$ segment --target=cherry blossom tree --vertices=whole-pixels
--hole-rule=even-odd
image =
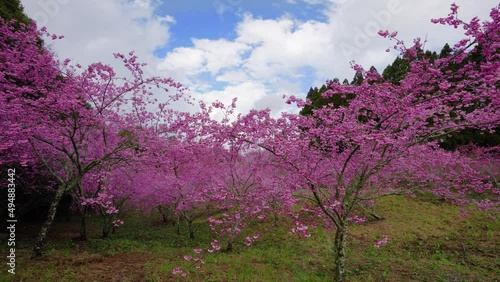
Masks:
[[[111,170],[114,165],[127,161],[140,146],[142,142],[155,133],[150,130],[158,119],[166,120],[172,112],[164,107],[168,103],[158,104],[153,97],[152,87],[166,91],[173,89],[177,91],[169,96],[169,101],[176,100],[182,95],[182,87],[170,79],[156,77],[144,78],[142,68],[143,64],[137,62],[137,58],[132,52],[127,56],[115,54],[116,58],[122,61],[129,73],[129,78],[119,77],[110,66],[97,63],[91,65],[84,69],[79,65],[72,66],[69,59],[61,63],[57,62],[51,53],[38,45],[38,38],[50,36],[53,40],[59,37],[47,33],[44,29],[38,30],[35,24],[15,30],[11,25],[2,24],[0,28],[2,35],[0,50],[0,60],[7,63],[2,64],[2,74],[0,86],[2,109],[2,127],[7,133],[2,143],[2,151],[23,151],[18,160],[22,165],[34,164],[34,160],[39,160],[59,184],[46,220],[36,241],[33,257],[41,256],[44,242],[53,219],[59,202],[63,195],[82,188],[82,182],[86,175],[101,165]],[[153,113],[147,108],[154,104],[159,108]],[[4,162],[13,154],[5,154]]]
[[[476,17],[467,24],[457,19],[457,6],[453,5],[448,18],[432,20],[436,22],[464,28],[467,38],[456,43],[452,56],[432,61],[421,56],[422,42],[417,38],[412,47],[407,49],[397,38],[397,33],[380,32],[381,35],[397,41],[395,49],[408,59],[412,59],[410,64],[411,70],[398,85],[383,81],[377,72],[365,71],[361,66],[353,65],[354,69],[364,76],[361,85],[342,85],[331,82],[330,89],[323,94],[325,98],[348,93],[352,95],[346,106],[336,107],[332,104],[313,110],[311,116],[284,114],[278,119],[272,119],[268,111],[253,111],[239,118],[240,130],[233,133],[233,138],[256,145],[275,155],[285,169],[294,172],[295,176],[290,178],[289,187],[302,192],[308,190],[306,196],[317,210],[335,227],[334,245],[335,281],[345,280],[346,258],[346,246],[349,223],[363,221],[362,216],[356,215],[359,204],[381,197],[399,194],[413,195],[422,191],[430,191],[454,204],[476,203],[483,208],[494,208],[498,206],[498,189],[469,165],[471,160],[459,154],[442,151],[434,140],[447,134],[467,128],[475,128],[493,131],[500,121],[498,83],[500,64],[498,49],[499,23],[499,7],[492,8],[491,21],[480,24]],[[480,61],[470,61],[467,55],[472,52],[481,52],[485,59]],[[288,101],[302,107],[310,102],[291,97]],[[458,71],[450,71],[452,65],[461,66]],[[375,245],[381,245],[388,240],[384,238]],[[484,195],[482,199],[477,199],[477,194]]]
[[[236,239],[242,232],[246,228],[256,219],[263,219],[271,210],[271,206],[269,200],[268,192],[274,191],[272,187],[265,186],[268,184],[275,184],[267,180],[276,176],[275,171],[269,163],[268,153],[260,151],[250,152],[245,152],[242,147],[245,147],[244,143],[237,144],[239,145],[234,144],[224,152],[221,169],[219,176],[222,181],[217,189],[211,194],[211,201],[216,203],[219,210],[223,211],[222,217],[209,217],[210,229],[217,234],[219,241],[225,240],[226,244],[225,251],[231,252]],[[259,233],[246,237],[244,244],[250,246],[254,240],[258,239]]]
[[[252,129],[239,121],[239,116],[234,116],[234,111],[236,107],[236,98],[228,108],[218,101],[209,106],[200,102],[200,110],[193,114],[186,113],[179,118],[175,127],[178,136],[183,139],[184,144],[188,140],[197,144],[204,144],[210,153],[203,159],[190,157],[191,161],[202,161],[206,165],[197,167],[207,170],[212,177],[210,184],[201,190],[204,200],[209,206],[213,206],[220,211],[220,214],[209,217],[209,223],[212,231],[217,235],[217,239],[213,242],[210,251],[219,250],[232,251],[234,246],[241,233],[256,219],[262,219],[270,213],[277,215],[291,208],[295,201],[291,194],[292,190],[283,187],[283,179],[288,177],[286,171],[282,170],[276,161],[276,157],[263,149],[240,138],[234,138],[235,134]],[[245,238],[243,243],[248,246],[259,237],[258,233]],[[221,121],[217,121],[210,119],[215,111],[220,111],[224,117]],[[222,249],[219,242],[223,242],[226,246]]]
[[[129,199],[138,197],[139,192],[137,179],[142,176],[127,161],[116,165],[107,164],[106,168],[98,167],[92,172],[87,174],[82,182],[82,187],[75,192],[78,196],[78,203],[82,211],[81,237],[86,236],[86,223],[85,219],[89,211],[93,210],[102,217],[102,237],[107,239],[110,234],[115,232],[116,228],[125,222],[119,218],[120,209]]]
[[[163,154],[164,165],[167,169],[166,173],[170,175],[171,181],[158,193],[164,193],[168,195],[171,203],[174,203],[173,210],[177,218],[185,220],[188,228],[189,238],[194,239],[193,221],[195,217],[206,213],[207,210],[208,194],[215,182],[217,165],[214,165],[214,148],[203,142],[184,140],[180,142],[176,140],[171,140],[168,147]],[[178,233],[180,223],[177,219]]]

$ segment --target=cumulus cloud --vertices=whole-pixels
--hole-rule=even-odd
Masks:
[[[449,7],[452,1],[437,1],[427,0],[423,1],[401,0],[375,1],[365,1],[355,0],[332,6],[333,7],[326,11],[333,25],[343,26],[337,33],[338,45],[340,49],[339,54],[343,56],[345,61],[353,59],[365,66],[375,65],[382,68],[392,61],[395,54],[381,59],[384,55],[383,50],[393,45],[393,42],[380,38],[375,32],[380,29],[398,31],[398,38],[404,40],[409,47],[415,37],[427,38],[426,48],[439,51],[445,43],[454,43],[464,35],[461,31],[439,25],[432,24],[429,19],[433,18],[444,17],[449,13]],[[470,20],[474,15],[487,20],[491,3],[464,0],[455,2],[461,6],[460,17],[464,20]]]
[[[255,102],[265,97],[266,97],[266,88],[263,84],[252,82],[243,82],[236,85],[231,85],[226,87],[222,90],[216,90],[210,91],[203,93],[195,94],[195,98],[211,102],[218,100],[226,105],[231,105],[233,98],[237,97],[238,112],[247,112],[251,110],[255,106]],[[213,118],[220,119],[224,117],[221,112],[214,112]]]
[[[70,58],[84,65],[99,61],[114,65],[119,68],[118,63],[113,57],[114,52],[127,53],[134,50],[142,60],[154,65],[157,60],[154,55],[154,51],[167,45],[170,37],[169,26],[175,23],[175,19],[168,14],[161,15],[155,14],[155,6],[158,2],[151,0],[111,0],[107,1],[93,0],[81,1],[45,0],[33,1],[21,1],[27,14],[54,33],[65,36],[65,39],[57,42],[54,49],[60,58]]]
[[[202,39],[192,39],[193,47],[182,47],[174,49],[172,52],[168,53],[164,60],[158,67],[161,70],[183,70],[187,75],[200,74],[198,73],[208,72],[212,75],[216,75],[223,69],[238,67],[241,62],[241,57],[244,52],[250,49],[250,46],[237,42],[233,42],[223,39],[216,40]]]
[[[326,35],[329,33],[328,24],[315,21],[302,22],[287,16],[274,20],[266,20],[257,18],[247,15],[240,24],[236,28],[238,36],[236,40],[253,46],[252,52],[245,61],[245,67],[252,76],[257,79],[265,79],[279,75],[288,75],[292,76],[300,68],[306,66],[312,66],[318,70],[333,71],[332,64],[328,62],[329,55],[333,53],[333,45]]]

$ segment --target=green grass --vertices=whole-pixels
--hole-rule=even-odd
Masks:
[[[195,220],[196,237],[193,241],[188,238],[185,226],[181,227],[181,235],[177,235],[175,227],[162,224],[159,215],[140,216],[129,215],[125,217],[126,224],[107,240],[98,239],[100,234],[98,218],[93,216],[90,221],[90,239],[86,244],[70,240],[78,235],[79,219],[75,218],[70,222],[56,222],[51,233],[46,257],[30,261],[31,238],[36,234],[37,226],[27,226],[23,229],[23,222],[19,223],[16,275],[8,275],[5,263],[0,277],[0,281],[331,281],[333,272],[332,234],[320,227],[312,230],[312,238],[299,240],[290,234],[284,219],[275,229],[268,221],[254,222],[246,232],[250,234],[260,233],[262,237],[249,248],[239,243],[231,254],[221,252],[210,254],[205,251],[213,237],[204,219]],[[418,199],[395,197],[380,200],[377,204],[377,212],[384,216],[385,220],[350,226],[348,241],[347,281],[500,281],[500,223],[476,212],[468,218],[460,218],[458,208],[441,203]],[[193,263],[183,260],[184,255],[194,255],[193,248],[203,248],[202,258],[206,261],[200,269],[196,269]],[[375,239],[388,235],[389,243],[381,248],[374,248]],[[174,267],[182,267],[189,275],[185,278],[171,275]],[[3,258],[8,249],[4,242],[0,248]]]

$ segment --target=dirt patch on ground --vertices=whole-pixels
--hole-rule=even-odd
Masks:
[[[109,256],[110,257],[95,258],[95,260],[85,264],[82,268],[85,268],[80,277],[83,281],[144,281],[144,277],[146,276],[146,262],[153,260],[153,256],[141,253],[128,253],[126,254],[120,254]]]
[[[29,264],[41,266],[45,265],[53,267],[56,266],[57,272],[64,273],[66,277],[73,277],[78,281],[92,282],[95,281],[118,281],[122,282],[127,281],[131,282],[140,281],[144,281],[146,274],[146,266],[148,262],[154,261],[155,257],[151,255],[142,253],[123,253],[111,255],[106,255],[87,253],[80,253],[76,255],[62,255],[58,254],[35,260],[31,260]]]

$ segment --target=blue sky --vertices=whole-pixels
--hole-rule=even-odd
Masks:
[[[113,51],[127,53],[133,49],[141,60],[148,63],[147,74],[171,77],[190,88],[190,94],[197,99],[209,102],[216,100],[229,104],[233,97],[238,97],[238,111],[244,113],[253,108],[270,108],[276,116],[282,111],[297,111],[288,107],[282,99],[283,94],[304,97],[310,87],[320,86],[327,80],[335,77],[352,79],[354,73],[350,68],[350,61],[354,60],[367,68],[373,65],[380,71],[396,57],[396,53],[384,51],[395,43],[381,38],[375,33],[381,29],[399,32],[399,38],[409,42],[416,37],[428,37],[427,48],[438,50],[447,42],[452,44],[462,37],[461,32],[430,23],[430,19],[447,15],[452,1],[444,0],[260,0],[22,0],[26,13],[54,33],[66,36],[63,40],[55,42],[51,47],[60,58],[69,58],[84,65],[99,61],[113,65],[119,71],[124,71],[112,55]],[[464,21],[476,16],[485,20],[496,1],[456,0],[461,8],[459,14]]]
[[[191,1],[163,1],[154,8],[157,15],[169,14],[175,18],[176,24],[172,25],[170,30],[173,35],[171,45],[166,48],[159,49],[156,53],[160,56],[164,55],[173,46],[183,46],[190,45],[190,38],[199,38],[218,39],[223,38],[231,40],[236,37],[235,26],[241,21],[243,14],[251,14],[255,17],[266,19],[275,19],[287,14],[293,15],[294,18],[305,21],[313,19],[326,19],[322,12],[324,5],[318,4],[292,4],[286,1],[277,1],[255,0],[251,1],[235,0],[193,0]]]

